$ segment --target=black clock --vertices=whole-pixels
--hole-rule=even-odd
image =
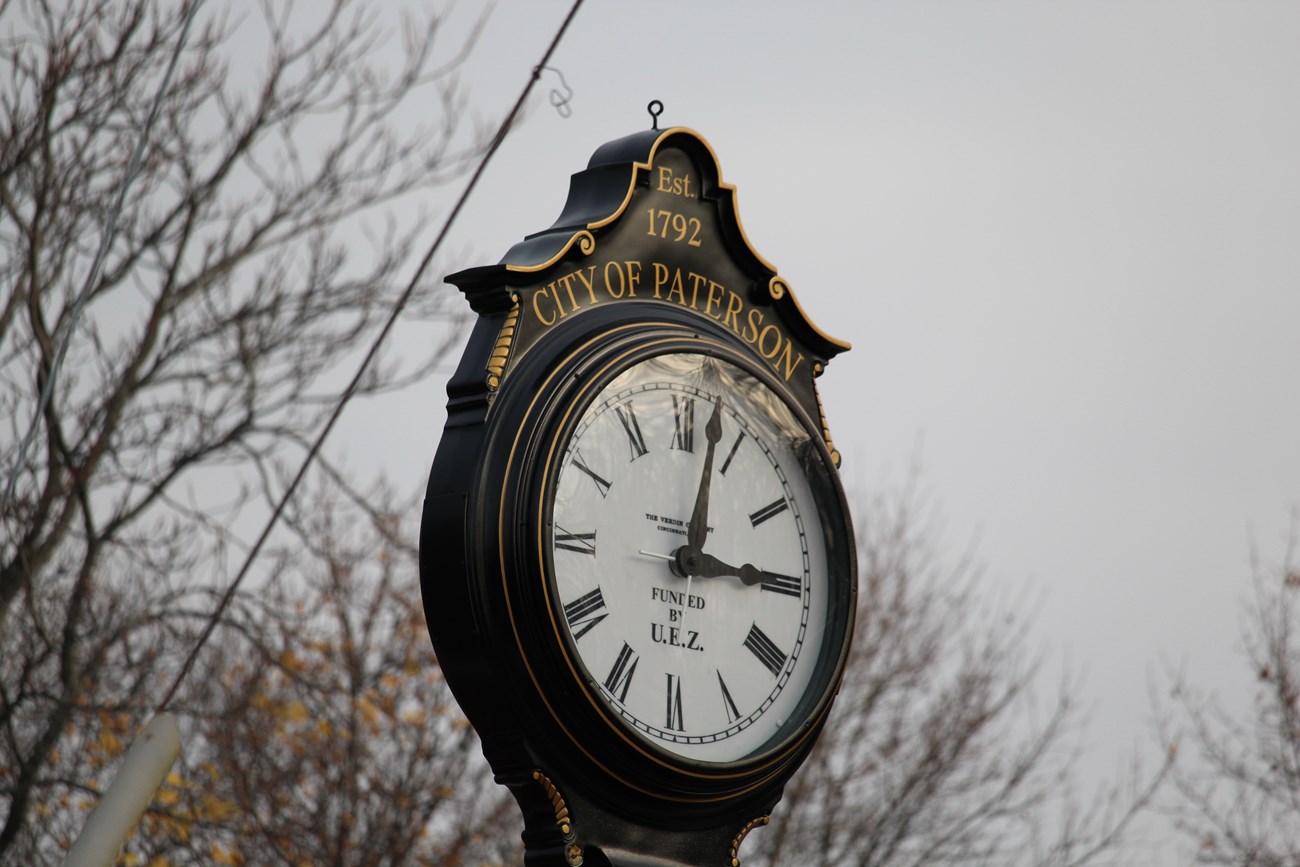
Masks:
[[[510,786],[525,813],[526,864],[733,864],[745,832],[764,819],[817,737],[838,686],[852,634],[856,579],[852,526],[811,378],[841,348],[807,324],[784,283],[748,248],[707,144],[688,130],[636,135],[602,149],[606,156],[634,155],[579,175],[560,226],[524,243],[502,264],[453,275],[481,316],[452,385],[448,420],[431,475],[421,543],[421,566],[430,632],[449,683],[478,732],[498,779]]]

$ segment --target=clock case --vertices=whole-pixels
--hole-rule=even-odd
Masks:
[[[419,542],[422,589],[429,631],[448,684],[478,734],[497,781],[509,787],[524,814],[525,865],[735,865],[744,835],[767,819],[785,784],[814,744],[836,691],[849,647],[856,593],[856,558],[847,508],[814,379],[834,355],[849,348],[813,327],[774,268],[751,249],[736,214],[734,188],[722,183],[714,151],[695,131],[679,128],[638,133],[599,147],[584,171],[573,176],[567,203],[555,225],[520,242],[498,263],[450,275],[478,317],[448,389],[447,419],[430,475]],[[726,764],[692,762],[655,748],[631,733],[599,702],[566,651],[559,604],[547,594],[546,490],[563,453],[553,453],[581,412],[577,395],[594,396],[603,381],[641,359],[665,352],[702,352],[726,359],[766,381],[818,437],[812,470],[836,593],[825,649],[799,724],[750,759]]]

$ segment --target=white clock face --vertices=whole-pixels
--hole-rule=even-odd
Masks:
[[[830,591],[825,538],[806,468],[818,459],[811,437],[780,398],[757,378],[729,362],[701,354],[670,354],[637,363],[608,383],[585,409],[563,451],[555,484],[549,535],[558,617],[591,691],[645,740],[681,757],[708,762],[732,762],[760,752],[802,719],[825,636]]]

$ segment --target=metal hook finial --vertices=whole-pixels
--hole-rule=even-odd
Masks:
[[[652,118],[652,130],[658,130],[658,118],[663,113],[664,107],[662,102],[656,99],[651,101],[647,106],[647,110]]]

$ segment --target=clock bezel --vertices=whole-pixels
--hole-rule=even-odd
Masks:
[[[511,383],[497,395],[502,426],[512,429],[497,500],[500,586],[519,658],[549,721],[582,758],[572,766],[575,773],[589,770],[631,790],[660,799],[705,803],[732,799],[759,786],[802,758],[825,718],[837,690],[851,641],[856,594],[856,562],[848,508],[833,460],[813,420],[771,373],[727,340],[694,322],[679,322],[670,314],[599,328],[573,328],[550,336],[564,343],[550,357],[558,360],[530,376],[525,358]],[[781,400],[812,442],[818,478],[811,482],[827,556],[829,602],[825,632],[811,682],[786,727],[759,750],[735,761],[717,762],[688,758],[656,744],[641,734],[604,700],[573,643],[555,587],[554,552],[549,541],[555,486],[566,447],[586,410],[611,380],[632,366],[650,358],[675,353],[699,353],[722,359],[755,377]]]

